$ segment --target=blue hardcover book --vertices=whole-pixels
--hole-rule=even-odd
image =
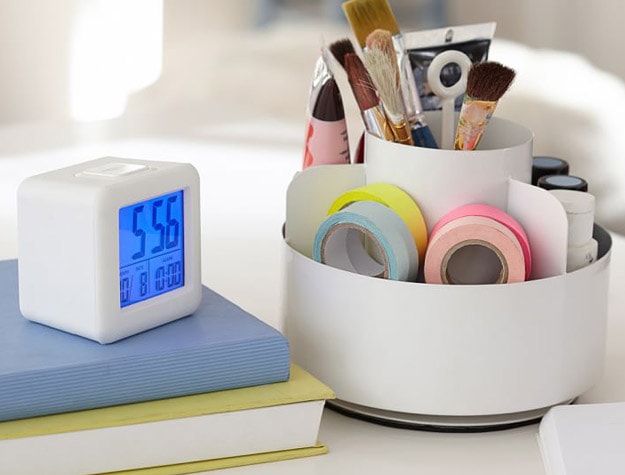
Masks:
[[[0,421],[95,408],[284,381],[289,378],[290,358],[288,341],[281,333],[204,286],[202,303],[195,314],[111,344],[105,345],[27,320],[20,314],[18,302],[17,260],[0,261]]]

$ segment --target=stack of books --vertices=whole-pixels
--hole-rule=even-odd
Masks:
[[[0,379],[0,473],[23,474],[42,473],[63,475],[107,472],[177,474],[320,454],[328,450],[317,439],[324,402],[334,396],[330,388],[290,362],[288,341],[281,333],[205,287],[201,307],[193,315],[111,344],[105,345],[25,320],[19,312],[17,288],[17,261],[0,261]]]

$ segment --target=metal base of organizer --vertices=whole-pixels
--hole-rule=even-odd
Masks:
[[[355,404],[337,399],[326,401],[327,406],[331,409],[346,416],[382,425],[399,428],[436,432],[453,432],[460,433],[485,432],[509,429],[539,422],[551,406],[544,408],[516,413],[495,415],[471,416],[441,416],[388,411]],[[560,404],[571,404],[575,399],[571,399]]]

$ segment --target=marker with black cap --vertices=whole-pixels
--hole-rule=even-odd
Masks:
[[[537,181],[537,186],[546,190],[563,189],[579,191],[585,192],[588,191],[588,183],[583,178],[571,175],[543,175]]]
[[[532,173],[532,184],[536,185],[539,178],[545,175],[567,175],[569,172],[569,166],[568,162],[560,158],[549,156],[533,156]]]

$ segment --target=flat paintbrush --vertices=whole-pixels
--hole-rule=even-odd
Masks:
[[[488,61],[473,64],[468,72],[466,92],[464,97],[456,131],[454,147],[457,150],[474,150],[478,144],[500,99],[510,87],[516,75],[515,71],[497,62]]]
[[[354,46],[349,38],[342,38],[331,43],[328,47],[329,50],[340,65],[345,69],[345,56],[350,53],[355,55],[356,53]]]
[[[347,53],[344,57],[345,70],[365,125],[365,129],[373,135],[386,140],[394,141],[395,137],[385,115],[378,97],[377,91],[365,66],[359,56],[354,53]]]
[[[405,111],[412,131],[413,140],[416,145],[432,148],[439,148],[426,122],[411,66],[407,56],[402,35],[393,13],[387,0],[350,0],[343,3],[342,7],[353,32],[361,48],[366,49],[367,36],[377,29],[386,30],[390,33],[400,72],[400,82]]]
[[[331,43],[328,48],[336,60],[342,67],[345,71],[345,56],[348,54],[356,54],[354,46],[349,38],[342,38]],[[364,145],[365,135],[363,131],[361,135],[356,147],[355,152],[352,156],[352,163],[364,163]]]

